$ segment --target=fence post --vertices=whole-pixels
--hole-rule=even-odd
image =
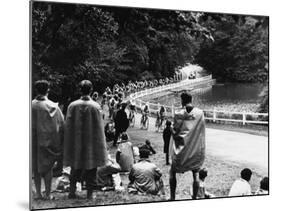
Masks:
[[[172,106],[172,118],[174,118],[175,113],[175,109],[173,104]]]
[[[243,113],[242,116],[243,114],[242,120],[244,126],[246,122],[246,115],[244,111]]]
[[[216,111],[214,107],[213,112],[213,122],[217,121],[216,120]]]

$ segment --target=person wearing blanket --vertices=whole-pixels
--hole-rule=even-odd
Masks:
[[[169,149],[171,157],[172,162],[169,174],[170,190],[170,200],[175,200],[176,187],[177,183],[176,177],[176,173],[182,173],[192,171],[193,175],[193,189],[192,198],[196,200],[197,196],[199,187],[199,170],[202,166],[204,162],[205,156],[205,127],[204,114],[202,110],[196,108],[191,105],[192,100],[192,96],[186,92],[181,95],[182,108],[175,112],[174,121],[173,134],[171,138],[170,143]]]

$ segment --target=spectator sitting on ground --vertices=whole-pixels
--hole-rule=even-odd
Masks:
[[[151,143],[148,139],[147,141],[146,139],[145,144],[141,145],[139,148],[139,150],[144,149],[150,150],[149,151],[151,156],[151,154],[156,154],[156,152],[151,145]]]
[[[133,150],[132,143],[128,141],[128,135],[125,133],[124,132],[121,136],[121,141],[118,146],[118,148],[116,154],[116,160],[119,165],[120,165],[122,173],[123,172],[129,172],[135,162],[135,160]]]
[[[150,194],[157,195],[160,191],[163,195],[164,193],[164,187],[163,182],[161,178],[162,174],[159,168],[154,164],[150,162],[148,158],[150,153],[149,150],[145,149],[140,149],[140,160],[138,163],[134,164],[130,172],[129,177],[130,182],[128,186],[128,189],[129,193],[133,193],[138,194],[136,193],[145,194]]]
[[[268,177],[264,177],[260,182],[260,186],[258,190],[257,190],[255,194],[258,195],[265,195],[269,194],[269,179]]]
[[[101,186],[101,190],[121,190],[125,189],[121,186],[122,184],[121,179],[119,173],[121,170],[120,165],[113,160],[109,154],[108,155],[108,160],[106,165],[101,167],[98,167],[97,172],[97,183],[100,188]]]
[[[201,198],[212,198],[215,196],[206,191],[205,186],[205,179],[208,175],[208,171],[204,168],[199,170],[199,186],[198,193],[197,197],[200,199]]]
[[[252,175],[252,171],[250,169],[246,168],[242,170],[240,174],[241,174],[241,178],[237,179],[233,184],[230,190],[229,195],[230,196],[239,196],[252,195],[251,191],[251,187],[249,183],[250,180]]]
[[[114,123],[112,120],[110,121],[105,125],[105,129],[104,129],[105,131],[105,135],[107,143],[108,142],[113,141],[115,136],[115,130]]]

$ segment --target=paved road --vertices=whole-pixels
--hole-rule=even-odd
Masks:
[[[206,128],[206,153],[215,156],[219,157],[222,159],[241,163],[245,163],[245,167],[248,165],[257,167],[258,168],[265,172],[268,172],[268,137],[255,135],[244,133],[229,131],[214,129]],[[149,117],[149,131],[155,131],[155,118]],[[136,127],[140,127],[140,119],[141,115],[137,113],[136,118]]]

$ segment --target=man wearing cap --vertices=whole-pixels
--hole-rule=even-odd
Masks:
[[[83,80],[80,85],[81,98],[71,103],[68,108],[66,118],[64,145],[64,166],[71,166],[70,181],[70,189],[69,198],[76,198],[76,184],[81,178],[82,173],[86,182],[87,196],[88,200],[92,198],[92,194],[97,185],[96,176],[97,167],[103,166],[106,164],[108,156],[107,154],[105,137],[103,124],[101,108],[99,104],[91,99],[90,95],[92,91],[92,83],[87,80]]]
[[[199,109],[192,106],[192,96],[186,92],[181,95],[182,108],[175,112],[174,121],[173,135],[171,139],[170,148],[170,152],[172,163],[170,170],[170,200],[175,200],[176,187],[177,183],[176,177],[176,173],[183,173],[188,171],[192,171],[193,175],[193,193],[192,198],[196,200],[197,196],[199,187],[199,171],[202,166],[204,162],[205,156],[205,126],[204,115],[203,111]]]
[[[117,142],[118,139],[121,133],[126,132],[126,131],[129,126],[129,121],[127,117],[127,115],[125,111],[127,104],[126,102],[122,102],[121,104],[121,108],[117,111],[115,119],[115,137],[114,141],[113,146],[116,146]]]
[[[36,192],[36,198],[42,198],[41,189],[41,178],[44,178],[45,186],[45,199],[52,199],[51,192],[52,174],[52,170],[55,162],[61,154],[62,149],[63,127],[63,121],[64,123],[63,115],[57,103],[55,103],[48,99],[49,86],[49,82],[45,80],[40,80],[35,83],[35,89],[38,94],[32,102],[32,171],[34,176]]]
[[[163,195],[164,193],[164,187],[163,182],[161,178],[162,174],[159,168],[147,158],[149,158],[150,151],[146,149],[140,149],[140,160],[138,163],[134,164],[130,172],[129,177],[130,182],[128,186],[129,193],[142,193],[157,195],[160,191]]]

